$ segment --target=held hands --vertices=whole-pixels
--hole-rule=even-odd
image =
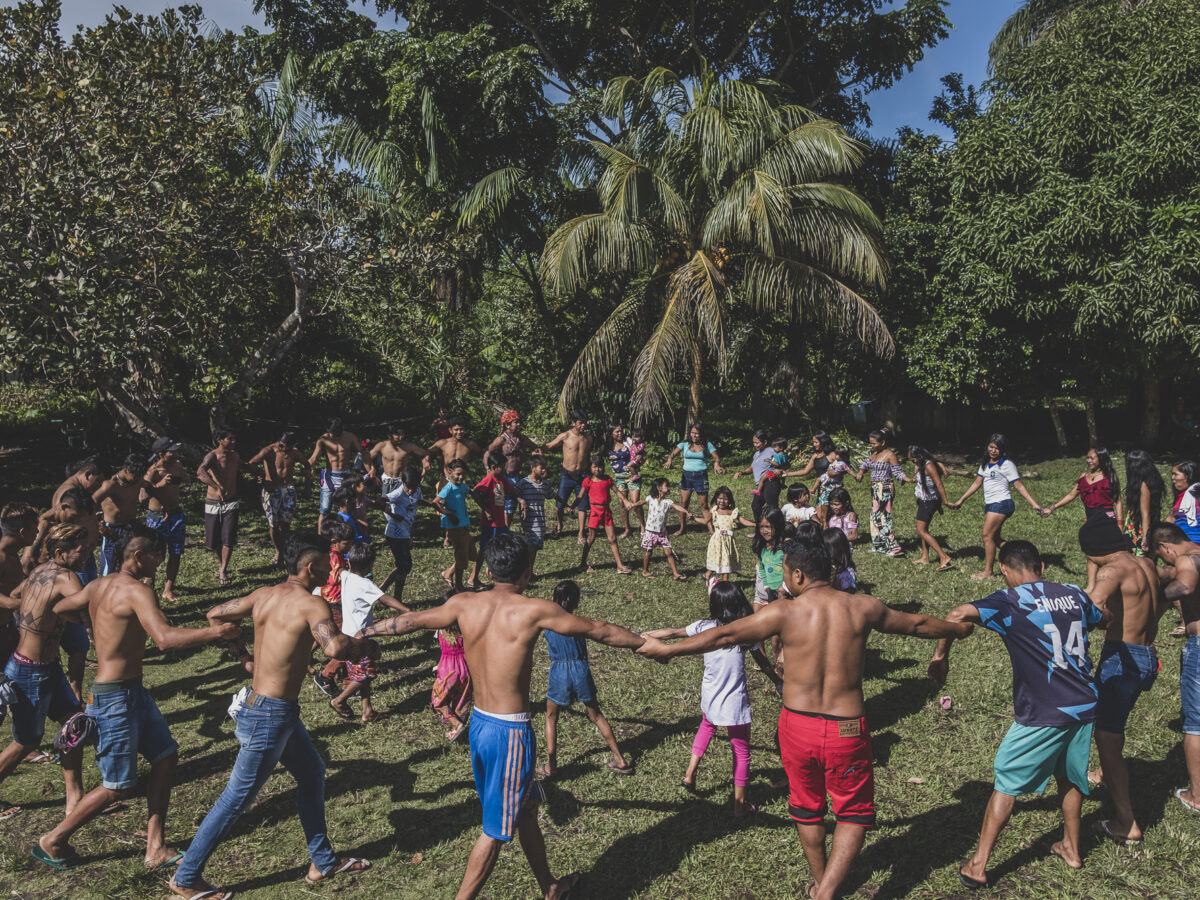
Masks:
[[[635,652],[640,655],[653,659],[664,664],[668,662],[671,657],[671,650],[670,646],[658,639],[647,635],[643,635],[644,641],[641,647],[637,648]]]
[[[241,634],[241,629],[240,625],[230,622],[223,622],[215,625],[216,636],[215,639],[220,640],[235,640],[239,638]]]

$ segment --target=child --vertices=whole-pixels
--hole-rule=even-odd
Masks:
[[[625,566],[621,560],[611,511],[609,505],[614,483],[612,479],[604,475],[604,459],[599,455],[592,455],[590,463],[590,475],[584,478],[581,487],[581,493],[587,497],[589,506],[588,535],[582,553],[581,568],[585,568],[587,573],[594,573],[595,569],[588,564],[588,556],[596,537],[597,528],[603,526],[619,575],[632,575],[632,570]],[[577,494],[570,507],[573,511],[580,501],[581,495]]]
[[[830,556],[833,568],[832,585],[836,590],[852,593],[856,592],[857,584],[857,573],[853,564],[852,549],[846,535],[841,529],[831,527],[824,530],[822,536],[826,549]]]
[[[556,489],[546,479],[547,470],[544,456],[538,454],[530,458],[530,474],[517,483],[516,490],[521,510],[524,535],[530,549],[530,567],[532,580],[538,551],[544,547],[546,525],[544,505],[546,500],[557,497]]]
[[[352,540],[357,543],[367,543],[369,539],[367,532],[368,527],[365,516],[358,512],[358,498],[355,486],[344,483],[333,492],[332,502],[338,517],[352,529]]]
[[[646,460],[646,448],[644,430],[640,427],[631,428],[628,444],[630,451],[630,463],[626,470],[630,473],[629,482],[629,499],[633,502],[638,501],[642,486],[642,477],[641,470]],[[646,511],[639,508],[638,512],[644,531],[646,520]]]
[[[751,546],[757,560],[754,604],[755,608],[764,607],[777,598],[778,590],[782,587],[783,573],[782,561],[784,552],[783,547],[786,536],[786,521],[781,510],[773,507],[764,507]]]
[[[747,801],[745,789],[749,779],[751,709],[746,683],[744,654],[749,650],[761,669],[774,681],[777,690],[782,690],[782,680],[772,672],[770,663],[758,647],[733,646],[704,653],[704,673],[701,689],[702,720],[693,744],[690,761],[682,782],[685,790],[694,791],[699,764],[717,727],[726,727],[732,745],[734,764],[734,816],[741,817],[757,810]],[[663,639],[688,637],[752,614],[741,588],[729,582],[713,582],[709,591],[710,618],[690,623],[685,629],[662,629],[645,633],[649,637]]]
[[[480,569],[483,561],[483,553],[491,539],[497,535],[509,533],[506,501],[510,495],[515,497],[515,492],[504,476],[505,458],[502,452],[494,451],[488,453],[485,459],[487,474],[472,490],[471,495],[480,506],[480,534],[477,554],[470,581],[472,587],[478,590]]]
[[[583,703],[589,720],[596,726],[613,755],[607,767],[618,774],[628,775],[634,772],[621,752],[609,723],[603,715],[596,699],[596,691],[590,670],[585,639],[581,637],[567,637],[548,630],[544,632],[551,660],[546,697],[545,733],[548,762],[538,768],[538,775],[549,778],[556,774],[557,721],[560,707],[569,707],[576,698]],[[562,581],[554,588],[553,601],[569,613],[574,613],[580,601],[580,588],[574,581]]]
[[[694,520],[698,518],[678,504],[669,499],[670,485],[666,478],[657,478],[652,483],[649,496],[645,500],[627,501],[617,495],[626,510],[645,507],[648,511],[643,520],[644,524],[641,546],[644,552],[642,575],[647,578],[653,577],[649,570],[649,564],[653,550],[657,547],[662,547],[670,565],[674,580],[679,581],[687,580],[687,576],[682,575],[678,569],[675,555],[667,533],[667,516],[670,510],[674,509]]]
[[[721,486],[714,492],[714,505],[709,511],[704,521],[714,528],[708,544],[706,581],[716,575],[721,575],[721,580],[728,581],[730,573],[740,571],[740,561],[736,543],[733,537],[733,530],[739,523],[747,527],[755,528],[757,524],[740,516],[739,510],[735,507],[732,492],[727,486]]]
[[[818,480],[817,485],[817,507],[828,506],[830,496],[833,490],[844,487],[843,481],[845,474],[850,472],[850,460],[849,451],[844,447],[838,447],[827,451],[826,458],[828,465]]]
[[[340,631],[343,619],[341,573],[346,567],[346,554],[354,542],[354,532],[351,526],[341,518],[327,518],[321,535],[330,541],[330,574],[326,584],[319,589],[319,593],[329,606],[334,624]],[[314,682],[321,691],[331,698],[337,694],[337,677],[344,664],[341,660],[330,659],[322,670],[313,675]]]
[[[346,552],[347,568],[340,573],[341,599],[343,613],[341,629],[343,634],[353,637],[373,622],[373,607],[377,601],[398,612],[407,613],[410,609],[392,597],[387,595],[373,583],[370,576],[376,553],[375,548],[366,543],[353,543]],[[343,691],[329,701],[331,707],[341,718],[348,719],[353,715],[345,703],[357,693],[362,697],[362,723],[367,723],[380,718],[381,714],[373,709],[371,703],[371,682],[375,677],[374,664],[368,656],[356,662],[346,661],[347,681]]]
[[[431,706],[439,715],[442,724],[451,727],[445,734],[448,741],[453,742],[461,735],[468,725],[469,708],[473,698],[473,688],[463,649],[463,638],[456,622],[436,632],[441,652],[431,696]],[[453,596],[454,592],[450,591],[443,594],[442,603]]]
[[[385,495],[385,514],[387,518],[384,539],[393,556],[394,566],[379,589],[386,592],[393,583],[396,587],[395,596],[401,600],[407,577],[413,567],[411,551],[412,544],[411,533],[418,505],[435,506],[432,502],[424,500],[421,488],[421,474],[416,468],[405,468],[401,474],[399,486]]]
[[[807,486],[797,482],[788,488],[787,498],[788,502],[783,506],[781,511],[787,524],[793,526],[817,516],[817,510],[809,504],[810,498],[810,492]]]
[[[782,437],[776,437],[772,443],[773,452],[768,467],[764,470],[756,488],[762,499],[763,508],[769,506],[780,507],[779,501],[789,460],[786,451],[786,439]]]
[[[462,577],[468,563],[476,559],[475,546],[469,532],[469,519],[466,502],[470,492],[463,482],[465,477],[465,463],[460,459],[454,459],[446,466],[448,481],[439,492],[435,504],[442,514],[441,526],[446,532],[446,539],[455,554],[452,566],[441,573],[442,579],[457,592],[463,591]],[[478,584],[472,584],[472,589],[478,589]]]
[[[852,505],[849,492],[843,487],[834,489],[829,495],[828,512],[826,526],[841,529],[850,542],[856,541],[858,534],[858,520]]]

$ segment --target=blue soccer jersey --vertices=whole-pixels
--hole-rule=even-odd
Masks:
[[[1094,721],[1098,694],[1091,674],[1087,630],[1100,622],[1102,615],[1079,586],[1034,581],[997,592],[973,604],[979,612],[983,625],[1001,635],[1009,653],[1013,671],[1013,698],[1016,721],[1022,725],[1059,727]]]

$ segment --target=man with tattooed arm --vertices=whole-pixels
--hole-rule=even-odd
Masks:
[[[230,623],[253,617],[255,658],[252,689],[237,713],[236,735],[241,747],[227,786],[201,824],[169,887],[180,897],[226,900],[232,892],[215,889],[201,877],[208,859],[280,761],[296,780],[298,813],[306,837],[311,864],[304,880],[311,885],[337,874],[362,871],[371,865],[367,860],[337,857],[327,836],[324,797],[325,766],[299,717],[298,695],[306,676],[314,638],[329,658],[348,660],[378,657],[378,648],[372,641],[344,636],[334,623],[327,603],[312,591],[326,582],[330,571],[328,541],[292,537],[285,549],[286,582],[262,588],[245,597],[220,605],[207,614],[211,623]]]

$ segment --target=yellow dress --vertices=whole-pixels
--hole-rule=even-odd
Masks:
[[[725,511],[713,510],[713,525],[714,531],[710,538],[707,554],[707,570],[717,574],[733,573],[740,570],[739,556],[733,532],[737,525],[740,514],[738,508]]]

